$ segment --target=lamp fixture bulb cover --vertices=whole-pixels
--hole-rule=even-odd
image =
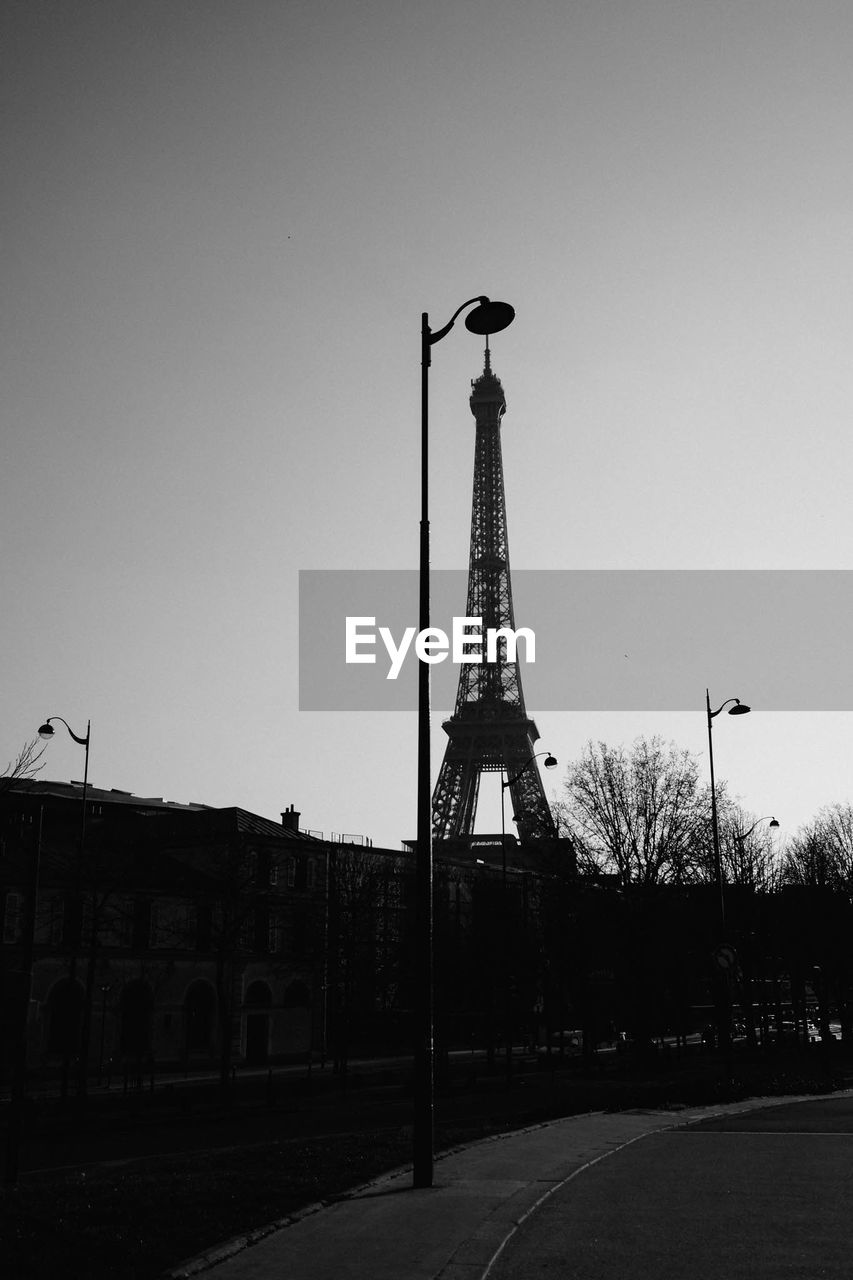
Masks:
[[[38,729],[38,736],[43,739],[48,739],[55,735],[54,727],[48,722],[44,722]]]
[[[484,336],[500,332],[509,326],[515,318],[515,310],[510,304],[500,301],[484,300],[465,317],[465,326],[471,332],[478,335]]]

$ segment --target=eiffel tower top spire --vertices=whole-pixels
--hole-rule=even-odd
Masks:
[[[473,414],[477,417],[477,404],[495,401],[500,405],[500,416],[505,412],[506,406],[503,388],[500,380],[494,373],[491,366],[490,350],[487,343],[485,350],[483,372],[478,378],[471,381],[472,393],[469,402]]]

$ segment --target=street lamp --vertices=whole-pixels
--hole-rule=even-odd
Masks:
[[[511,941],[509,924],[505,816],[505,791],[516,783],[528,767],[540,756],[545,756],[544,767],[550,770],[556,767],[558,762],[550,752],[540,752],[530,756],[513,777],[504,779],[505,768],[501,768],[501,839],[502,861],[502,897],[504,928],[504,956],[506,968],[504,989],[505,1039],[505,1066],[507,1087],[511,1084],[512,1070],[512,1033],[510,987],[510,973],[509,969]]]
[[[715,712],[711,710],[708,690],[706,688],[706,701],[711,787],[712,827],[716,876],[720,901],[721,941],[724,941],[726,928],[724,892],[715,785],[713,750],[712,723],[713,719],[732,703],[728,715],[741,715],[749,713],[751,708],[736,698],[727,699]]]
[[[766,815],[756,820],[746,831],[739,832],[734,830],[731,834],[737,845],[738,868],[737,873],[741,882],[744,882],[746,852],[745,848],[747,839],[756,829],[761,822],[768,821],[770,829],[779,828],[780,824],[774,815]],[[753,871],[750,867],[748,883],[754,883]]]
[[[85,738],[76,734],[62,716],[51,716],[37,730],[39,738],[49,741],[55,734],[52,722],[57,720],[64,724],[69,734],[74,741],[85,748],[85,756],[77,873],[77,892],[81,891],[80,883],[82,876],[86,826],[86,816],[91,720],[87,721],[87,728]],[[63,1057],[61,1087],[61,1099],[66,1100],[68,1089],[68,1077],[70,1062],[70,1042],[64,1050]],[[76,979],[76,951],[72,951],[69,967],[69,1000],[73,1000],[74,986]],[[81,1047],[82,1053],[88,1053],[88,1013],[84,1006],[83,1014],[82,1043]],[[83,1087],[82,1092],[85,1092],[86,1061],[82,1059],[80,1068]]]
[[[85,755],[83,789],[83,800],[80,845],[82,850],[85,835],[86,813],[86,799],[88,783],[88,773],[91,720],[87,721],[87,729],[85,737],[81,737],[75,734],[63,717],[57,716],[48,717],[38,730],[38,737],[48,741],[54,736],[55,732],[51,721],[58,720],[64,724],[69,734],[74,741],[85,748]]]
[[[769,820],[769,828],[778,828],[780,824],[774,815],[765,815],[755,821],[749,829],[744,832],[736,833],[735,837],[739,842],[743,842],[748,838],[761,822]]]
[[[734,955],[725,940],[726,926],[724,889],[716,798],[713,753],[712,720],[728,706],[730,715],[741,715],[749,713],[751,708],[736,698],[727,699],[715,712],[711,710],[709,692],[706,687],[706,701],[711,787],[712,829],[716,875],[719,897],[721,935],[715,958],[720,971],[720,982],[725,984],[725,1008],[720,1010],[720,1034],[727,1057],[727,1074],[731,1078],[731,1012],[729,1006],[729,971],[734,961]]]
[[[431,1187],[433,1180],[433,1104],[434,1082],[433,1007],[433,881],[430,746],[430,665],[422,660],[419,664],[418,693],[418,736],[415,949],[416,957],[415,992],[413,1159],[413,1181],[415,1187]],[[464,320],[469,332],[485,336],[501,331],[513,321],[515,313],[511,305],[481,295],[464,302],[441,329],[431,331],[427,312],[422,313],[421,350],[421,498],[419,588],[419,629],[422,634],[430,628],[428,477],[428,388],[432,346],[446,336],[461,313],[468,307],[475,306]]]

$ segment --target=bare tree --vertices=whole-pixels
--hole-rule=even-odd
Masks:
[[[567,824],[587,863],[618,875],[622,885],[684,882],[696,878],[696,855],[706,817],[697,761],[687,750],[658,738],[639,737],[629,749],[589,742],[582,756],[569,769],[566,784]]]
[[[823,807],[813,821],[801,828],[788,844],[782,870],[782,878],[786,884],[848,890],[853,886],[853,806],[848,802]]]
[[[829,851],[837,887],[848,890],[853,886],[853,807],[850,802],[832,804],[820,810],[818,818],[821,833]]]
[[[22,781],[32,778],[40,772],[43,767],[39,762],[46,748],[46,743],[35,737],[22,747],[14,761],[9,761],[0,777],[0,795],[12,790]]]

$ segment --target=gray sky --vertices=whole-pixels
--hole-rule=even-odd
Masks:
[[[440,327],[464,299],[482,292],[514,303],[517,323],[493,340],[493,362],[509,400],[502,437],[514,569],[814,569],[849,568],[853,320],[852,7],[840,3],[499,0],[287,0],[7,0],[2,12],[2,373],[0,765],[50,713],[64,716],[79,733],[91,717],[93,783],[274,815],[293,802],[309,828],[366,834],[387,845],[415,832],[415,715],[297,711],[298,570],[414,568],[418,545],[420,312]],[[716,722],[716,769],[755,814],[776,812],[788,832],[827,802],[851,798],[852,715],[767,712],[750,717]],[[431,379],[433,565],[451,569],[467,564],[474,431],[466,396],[482,365],[482,344],[459,324],[434,351]],[[703,685],[693,714],[531,712],[562,766],[591,737],[616,742],[655,732],[706,753]],[[45,777],[81,778],[83,753],[64,734],[51,743]],[[481,828],[498,824],[495,789],[484,784]],[[713,685],[713,702],[751,691]],[[445,745],[435,709],[435,770]],[[571,601],[566,602],[567,661],[571,661]]]

